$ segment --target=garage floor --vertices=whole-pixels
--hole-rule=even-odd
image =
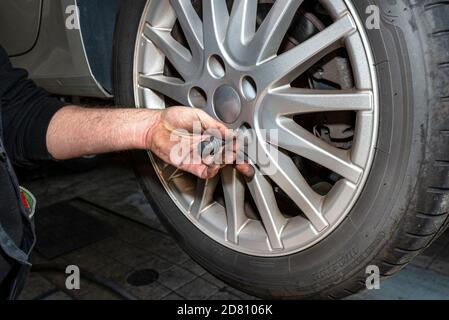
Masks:
[[[37,252],[34,255],[34,264],[47,267],[31,273],[20,299],[45,299],[49,300],[68,299],[120,299],[119,296],[106,289],[96,281],[83,279],[83,272],[88,272],[100,277],[100,282],[107,280],[115,284],[122,290],[140,299],[255,299],[228,286],[208,273],[193,261],[179,248],[161,225],[145,199],[124,156],[114,155],[102,158],[96,169],[82,173],[74,173],[58,165],[37,173],[27,174],[27,181],[22,183],[33,192],[41,209],[63,201],[112,227],[113,235],[52,259],[47,259]],[[403,271],[383,282],[380,290],[365,291],[349,299],[449,299],[449,231],[443,236]],[[48,265],[78,265],[81,270],[81,284],[79,290],[65,290],[66,273],[50,269]],[[123,216],[133,217],[141,223],[136,222]],[[35,218],[39,219],[39,211]]]

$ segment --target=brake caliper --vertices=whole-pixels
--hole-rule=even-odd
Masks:
[[[354,128],[347,124],[327,124],[325,125],[318,125],[314,126],[313,131],[315,135],[325,141],[334,146],[338,148],[347,150],[351,148],[354,135]]]

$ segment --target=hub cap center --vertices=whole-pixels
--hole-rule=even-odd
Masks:
[[[237,120],[241,112],[241,102],[240,97],[237,91],[232,87],[228,85],[223,85],[216,90],[213,101],[215,113],[220,120],[228,124],[233,123]]]

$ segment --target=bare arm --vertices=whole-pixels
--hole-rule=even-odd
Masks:
[[[68,106],[63,108],[55,114],[50,123],[47,133],[47,146],[48,150],[53,157],[58,160],[64,160],[82,156],[123,150],[136,149],[146,149],[146,134],[158,120],[160,116],[160,110],[140,109],[91,109],[74,106]]]
[[[192,173],[202,178],[207,179],[216,175],[223,164],[197,162],[190,161],[191,157],[174,160],[172,154],[173,149],[182,144],[188,146],[190,156],[198,150],[197,146],[202,139],[201,135],[192,135],[180,136],[173,139],[173,129],[192,132],[195,121],[200,123],[201,131],[216,130],[224,137],[228,134],[227,128],[222,124],[209,116],[201,110],[184,107],[174,107],[162,110],[140,109],[91,109],[74,106],[69,106],[61,109],[55,114],[50,122],[47,132],[47,147],[50,154],[57,160],[63,160],[88,155],[117,151],[135,149],[150,150],[164,161],[184,170]],[[236,166],[244,175],[248,175],[249,166],[243,164]],[[228,163],[233,163],[233,159],[227,159]]]

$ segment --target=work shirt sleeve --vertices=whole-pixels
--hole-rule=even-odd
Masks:
[[[52,159],[47,149],[46,138],[47,131],[50,121],[53,116],[60,108],[64,106],[64,103],[54,98],[50,97],[46,91],[36,86],[34,82],[28,79],[28,74],[25,70],[16,68],[12,66],[4,49],[0,45],[0,82],[1,114],[3,129],[3,139],[9,158],[15,165],[22,166],[27,166],[39,161]]]

